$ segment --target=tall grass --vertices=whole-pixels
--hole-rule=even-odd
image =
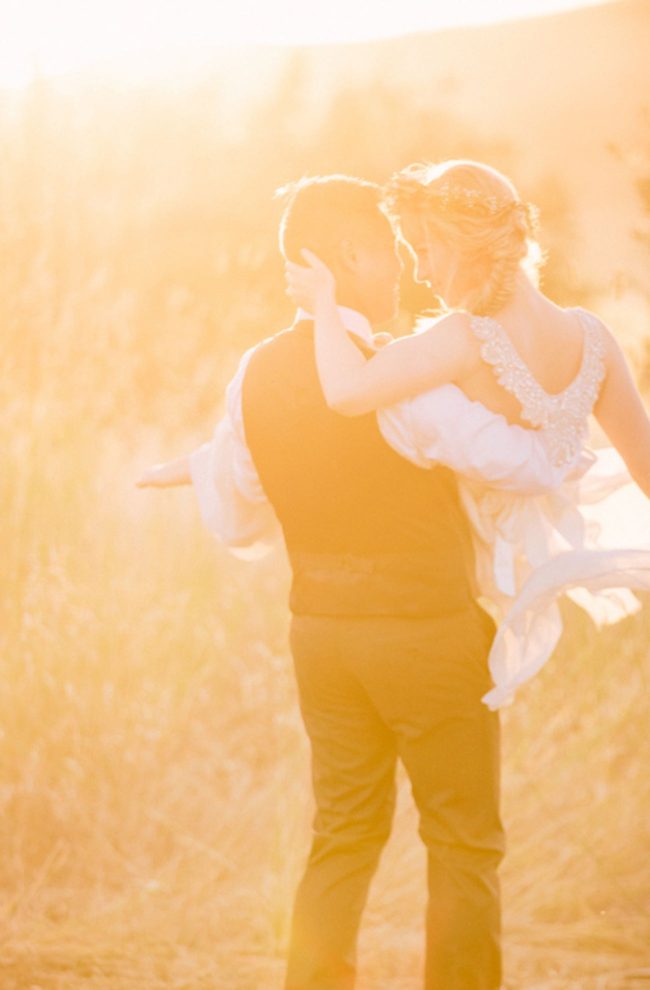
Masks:
[[[287,315],[274,254],[272,212],[254,229],[245,206],[225,218],[216,190],[231,177],[202,161],[189,167],[151,109],[103,111],[96,98],[58,103],[46,89],[1,122],[12,152],[2,164],[3,225],[0,317],[4,337],[0,411],[4,453],[0,492],[4,557],[1,575],[0,816],[0,986],[5,990],[269,990],[280,987],[292,894],[307,850],[311,809],[307,747],[298,714],[286,638],[288,569],[281,555],[253,565],[233,560],[202,532],[190,492],[137,492],[132,483],[146,463],[193,447],[210,429],[237,355],[250,342],[279,328]],[[567,611],[567,633],[557,656],[504,715],[504,806],[510,849],[503,872],[508,987],[512,990],[612,990],[647,985],[650,963],[648,611],[598,634],[577,611]],[[407,783],[402,777],[395,828],[371,894],[362,939],[360,990],[414,990],[420,983],[425,867]],[[120,127],[137,121],[146,129],[146,140]],[[185,103],[168,126],[178,129]]]

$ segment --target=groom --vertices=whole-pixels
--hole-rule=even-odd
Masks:
[[[490,685],[486,660],[495,627],[473,598],[470,530],[459,504],[454,477],[446,468],[421,469],[398,456],[383,439],[374,415],[348,419],[327,409],[316,372],[312,320],[300,312],[293,326],[249,350],[227,392],[227,414],[210,443],[190,457],[189,466],[206,521],[223,541],[240,548],[265,538],[279,519],[293,572],[291,642],[303,719],[311,744],[316,811],[312,847],[295,902],[285,990],[351,990],[355,980],[355,944],[369,885],[391,828],[397,759],[402,760],[411,781],[429,861],[425,990],[497,990],[501,980],[498,878],[504,842],[498,807],[498,719],[479,701]],[[395,315],[400,267],[393,230],[381,207],[380,188],[342,175],[302,180],[290,190],[280,229],[280,246],[286,258],[300,261],[300,247],[312,249],[334,271],[343,321],[364,353],[373,353],[372,327]],[[188,461],[184,460],[152,469],[141,484],[173,484],[188,480]]]

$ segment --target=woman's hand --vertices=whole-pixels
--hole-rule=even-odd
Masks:
[[[182,457],[174,461],[158,464],[146,469],[136,483],[139,488],[151,487],[158,488],[166,488],[190,484],[191,480],[188,461],[187,457]]]
[[[302,249],[301,253],[307,263],[306,267],[287,260],[285,267],[285,274],[287,282],[287,293],[296,305],[314,315],[320,304],[335,302],[335,294],[336,286],[334,276],[327,266],[315,255],[307,249]]]

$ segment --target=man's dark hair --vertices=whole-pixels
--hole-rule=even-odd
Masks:
[[[279,230],[279,243],[281,252],[286,259],[300,263],[304,261],[300,253],[301,248],[309,248],[326,263],[332,263],[334,251],[343,239],[373,236],[377,220],[388,222],[381,208],[381,187],[374,183],[354,177],[338,175],[305,177],[278,190],[276,196],[286,199]]]

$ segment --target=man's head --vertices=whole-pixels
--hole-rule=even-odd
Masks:
[[[399,279],[401,268],[394,231],[381,206],[381,188],[373,183],[342,175],[304,178],[279,191],[287,199],[280,225],[280,250],[287,260],[304,263],[300,250],[307,247],[330,268],[336,279],[338,303],[360,311],[373,323],[382,323],[394,316],[397,308]]]

